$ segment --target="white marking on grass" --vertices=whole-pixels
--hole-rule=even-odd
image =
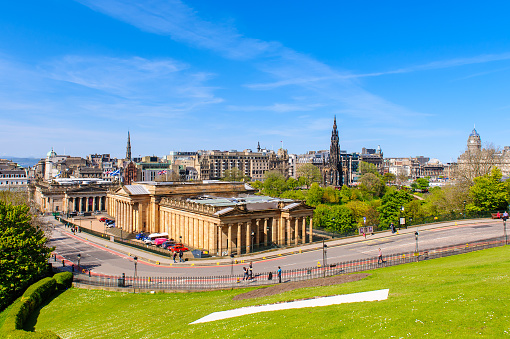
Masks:
[[[208,322],[262,312],[291,309],[326,306],[347,303],[370,301],[375,301],[386,300],[388,297],[389,289],[384,289],[380,290],[355,293],[351,294],[323,297],[312,299],[281,303],[257,306],[245,307],[231,310],[216,312],[210,314],[189,324],[194,324]]]

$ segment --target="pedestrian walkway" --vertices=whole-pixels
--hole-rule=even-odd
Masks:
[[[172,258],[145,251],[135,248],[103,238],[94,236],[83,232],[73,234],[69,228],[64,227],[64,225],[51,217],[45,217],[61,231],[71,237],[84,242],[88,242],[121,254],[133,257],[136,256],[139,262],[143,262],[148,265],[181,267],[184,266],[206,266],[231,265],[233,260],[229,257],[214,257],[189,260],[183,263],[174,263]],[[322,242],[318,243],[306,244],[296,247],[284,248],[238,256],[233,259],[240,263],[260,261],[298,253],[318,250],[322,250]],[[444,228],[459,227],[466,225],[493,223],[493,219],[469,219],[438,223],[426,224],[399,230],[399,235],[410,235],[417,231],[431,230]],[[326,241],[328,248],[345,245],[368,240],[382,239],[395,236],[388,230],[367,235],[366,238],[362,236],[353,236]]]

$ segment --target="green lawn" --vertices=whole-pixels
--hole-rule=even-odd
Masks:
[[[63,338],[163,338],[177,335],[181,338],[306,338],[310,337],[357,338],[419,338],[423,337],[440,338],[447,336],[459,338],[474,337],[510,337],[510,246],[462,255],[371,271],[372,275],[362,281],[329,287],[302,289],[275,296],[252,300],[232,301],[232,296],[245,291],[241,290],[180,294],[139,294],[84,290],[72,288],[61,294],[41,310],[35,326],[36,330],[51,329]],[[390,288],[389,300],[262,313],[195,325],[189,323],[212,312],[247,306],[316,296],[340,294]]]

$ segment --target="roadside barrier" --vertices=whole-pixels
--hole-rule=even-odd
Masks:
[[[247,279],[241,274],[199,277],[135,277],[123,276],[89,275],[75,272],[73,282],[83,285],[118,288],[134,290],[207,290],[270,285],[276,283],[272,278],[278,275],[276,271],[254,274],[252,279]],[[394,253],[384,254],[382,263],[378,263],[378,257],[326,264],[320,261],[316,267],[303,268],[299,269],[282,271],[282,282],[299,281],[342,274],[360,272],[390,266],[398,265],[471,252],[505,245],[506,241],[505,237],[498,237],[465,244],[465,243],[436,248],[426,249],[419,252]]]

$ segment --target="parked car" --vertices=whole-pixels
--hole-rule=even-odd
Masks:
[[[78,211],[77,216],[84,216],[84,212],[79,212]]]
[[[166,249],[171,246],[176,244],[173,242],[175,241],[167,241],[165,242],[160,246],[165,249]]]
[[[142,232],[141,232],[137,234],[136,234],[135,238],[138,240],[144,240],[146,238],[146,234]]]
[[[115,223],[109,223],[111,224],[107,224],[106,227],[107,228],[114,228],[115,227]]]
[[[179,251],[185,252],[189,250],[188,248],[183,246],[182,244],[177,244],[179,245],[170,246],[166,248],[173,252],[181,252]]]
[[[105,221],[106,225],[113,224],[115,223],[115,221],[110,219],[108,219]]]
[[[101,222],[107,222],[105,221],[110,220],[105,217],[103,217],[98,220]]]
[[[159,246],[161,245],[169,239],[166,238],[157,238],[153,240],[154,245]]]

